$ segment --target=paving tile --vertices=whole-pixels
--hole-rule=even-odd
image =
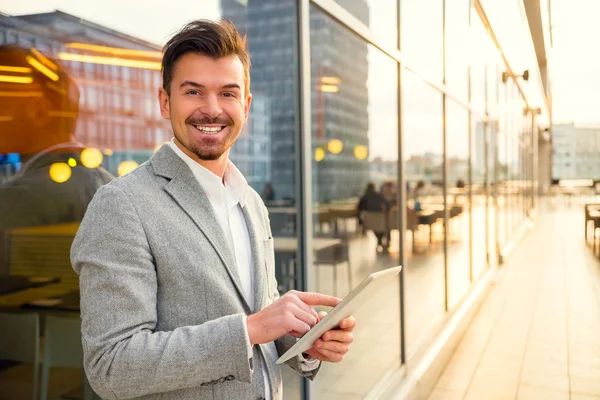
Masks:
[[[526,385],[520,385],[517,397],[517,400],[570,400],[569,392],[566,390],[561,391],[555,390],[545,389],[537,387],[533,387]]]
[[[501,398],[507,398],[514,399],[517,393],[518,381],[517,379],[508,379],[500,375],[492,376],[494,375],[480,375],[475,377],[468,390],[468,394],[475,393],[487,396],[495,396]],[[480,397],[480,399],[487,398],[485,397]]]
[[[577,378],[571,378],[571,392],[576,393],[589,395],[600,396],[600,380],[596,380]]]
[[[600,396],[592,396],[574,393],[571,393],[571,400],[600,400]]]
[[[529,371],[523,371],[521,375],[520,384],[523,385],[536,388],[542,388],[552,390],[569,392],[569,377],[567,374],[561,375],[547,374]]]
[[[428,400],[462,400],[465,395],[463,391],[448,390],[435,388],[428,398]]]
[[[436,383],[436,387],[441,389],[448,390],[460,391],[464,393],[467,389],[473,377],[474,368],[471,370],[462,369],[464,370],[444,371],[441,376]]]
[[[587,379],[593,380],[600,381],[600,368],[587,367],[585,366],[570,364],[569,367],[569,374],[570,378]]]

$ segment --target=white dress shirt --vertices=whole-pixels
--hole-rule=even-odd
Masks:
[[[202,166],[187,155],[171,140],[168,144],[174,151],[189,167],[200,185],[203,189],[209,200],[227,240],[229,246],[233,251],[239,276],[244,294],[250,308],[254,310],[254,281],[252,253],[248,229],[242,210],[245,205],[245,197],[248,186],[246,179],[229,159],[223,179]],[[319,365],[319,361],[315,359],[306,360],[300,355],[301,367],[303,371],[311,371]],[[263,368],[263,376],[267,400],[271,400],[271,390],[266,370]],[[249,358],[252,357],[252,348],[246,327],[246,337]],[[275,348],[274,341],[266,344]]]

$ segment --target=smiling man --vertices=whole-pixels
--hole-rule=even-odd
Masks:
[[[166,44],[162,61],[163,83],[158,95],[162,116],[171,121],[174,138],[137,169],[101,188],[92,201],[73,244],[71,256],[74,269],[80,274],[82,334],[86,374],[95,391],[106,399],[282,399],[281,374],[275,360],[322,318],[311,307],[319,305],[336,306],[340,299],[320,294],[291,291],[279,297],[275,278],[273,241],[266,209],[260,198],[228,158],[230,148],[236,141],[248,116],[251,102],[249,69],[250,63],[245,43],[231,23],[200,20],[188,24]],[[340,323],[340,327],[324,334],[307,353],[289,361],[288,365],[309,379],[314,379],[322,361],[337,362],[342,360],[351,343],[355,320],[350,317]]]

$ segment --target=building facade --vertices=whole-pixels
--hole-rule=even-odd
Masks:
[[[595,181],[600,180],[600,164],[597,159],[597,155],[600,150],[600,127],[586,126],[579,126],[572,123],[568,124],[553,124],[553,138],[554,148],[552,162],[552,176],[554,180],[575,179],[590,179]]]

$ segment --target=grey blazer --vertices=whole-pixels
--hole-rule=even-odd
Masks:
[[[71,249],[71,261],[80,278],[82,331],[85,371],[92,387],[102,397],[108,399],[259,399],[264,397],[263,368],[267,371],[274,400],[281,399],[281,373],[274,361],[296,341],[289,334],[275,341],[277,353],[266,345],[253,346],[253,356],[249,358],[243,319],[278,299],[274,268],[274,249],[267,211],[258,194],[249,187],[243,212],[248,227],[254,265],[255,309],[251,310],[244,297],[234,258],[208,199],[187,165],[167,146],[163,146],[150,160],[131,173],[100,188],[89,205]],[[288,364],[300,372],[297,358]],[[302,374],[312,380],[318,370]]]

